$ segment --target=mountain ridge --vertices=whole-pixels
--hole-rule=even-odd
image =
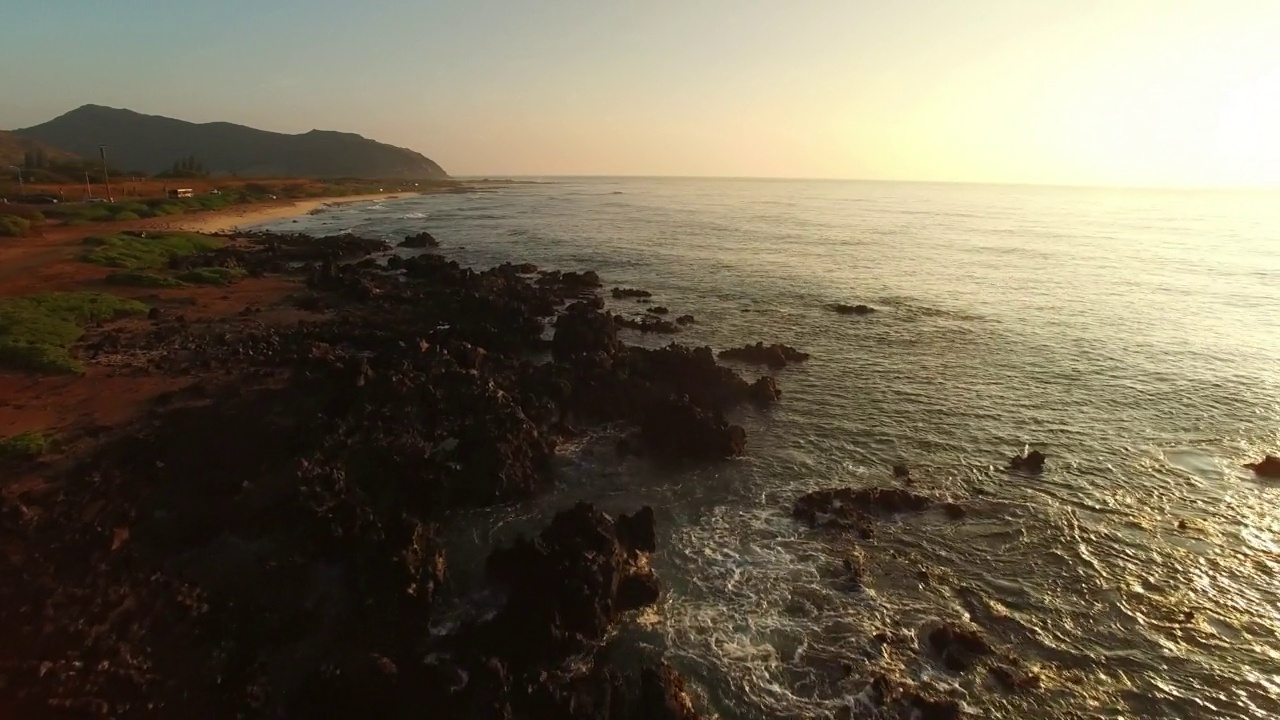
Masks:
[[[85,157],[97,157],[99,145],[105,145],[112,165],[153,174],[169,169],[175,161],[194,155],[213,175],[390,178],[444,179],[449,175],[433,160],[413,150],[386,144],[349,132],[316,129],[300,134],[279,133],[224,121],[200,123],[89,103],[44,123],[12,131],[13,136],[37,140]]]
[[[9,166],[24,167],[27,153],[42,151],[48,160],[57,161],[80,161],[79,157],[71,153],[35,138],[22,136],[9,131],[0,130],[0,172],[9,172]]]

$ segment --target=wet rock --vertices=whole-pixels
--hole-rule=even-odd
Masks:
[[[426,248],[434,248],[439,246],[439,242],[429,233],[424,231],[416,234],[406,236],[403,241],[399,243],[400,247],[417,249]]]
[[[632,574],[624,577],[618,582],[617,595],[617,609],[622,612],[639,609],[656,603],[661,595],[661,586],[656,576],[649,574]]]
[[[775,369],[785,368],[789,362],[802,362],[809,359],[810,355],[785,344],[776,344],[765,346],[761,341],[754,344],[722,351],[717,355],[722,359],[735,360],[751,364],[766,365]]]
[[[620,542],[625,547],[634,552],[652,553],[656,551],[655,516],[652,507],[644,506],[632,515],[620,514],[616,521],[616,532]]]
[[[654,307],[647,308],[645,312],[651,313],[655,315],[665,315],[670,313],[669,309],[663,306],[652,306]]]
[[[983,636],[975,629],[944,623],[932,629],[926,637],[927,644],[933,652],[937,654],[945,666],[954,672],[963,673],[971,669],[980,658],[993,654],[993,649]]]
[[[657,584],[636,545],[645,544],[644,532],[650,528],[644,509],[623,523],[626,542],[620,537],[617,522],[588,503],[581,503],[558,513],[536,541],[521,540],[509,547],[493,551],[487,565],[491,576],[509,588],[508,600],[502,610],[476,630],[476,637],[464,639],[491,655],[498,653],[518,668],[562,658],[603,637],[618,614],[655,602]]]
[[[611,294],[614,299],[635,298],[647,298],[652,297],[652,293],[648,291],[640,289],[619,287],[616,287],[611,290]]]
[[[964,519],[967,515],[967,510],[960,504],[953,502],[944,502],[941,506],[945,515],[950,519],[955,520]]]
[[[552,353],[557,362],[565,362],[577,357],[597,355],[614,356],[621,350],[622,346],[617,337],[616,325],[610,315],[602,313],[585,303],[580,302],[569,305],[556,321],[554,335],[552,341]]]
[[[593,295],[595,290],[601,287],[600,279],[597,273],[593,271],[576,272],[546,271],[541,271],[537,283],[545,287],[557,287],[569,296],[581,298],[586,296]]]
[[[403,257],[396,255],[390,255],[386,261],[386,268],[390,270],[397,270],[403,267],[404,261]]]
[[[755,381],[751,386],[749,391],[751,400],[756,404],[761,406],[768,405],[780,399],[782,394],[774,378],[767,376],[762,376]]]
[[[1280,458],[1272,455],[1266,455],[1262,461],[1254,463],[1248,463],[1243,466],[1253,471],[1257,476],[1268,478],[1280,478]]]
[[[796,503],[797,512],[802,512],[806,515],[819,514],[838,516],[851,513],[886,515],[923,511],[929,508],[933,501],[927,497],[902,488],[865,487],[861,488],[839,488],[815,491],[802,496]]]
[[[948,698],[937,698],[923,692],[915,687],[902,685],[878,673],[870,681],[860,694],[871,705],[877,717],[910,718],[914,720],[958,720],[964,716],[959,702]]]
[[[895,479],[906,480],[910,480],[910,469],[904,464],[895,464],[892,469],[893,476]]]
[[[848,304],[835,303],[827,305],[827,308],[839,314],[846,315],[867,315],[876,312],[875,308],[862,304],[852,305]]]
[[[693,315],[689,314],[678,316],[676,320],[677,325],[684,326],[690,325],[695,323],[696,321]]]
[[[733,457],[745,454],[746,432],[739,426],[730,424],[717,412],[708,412],[696,406],[687,398],[671,398],[653,403],[641,424],[641,434],[647,445],[655,454],[671,459],[694,460],[709,460]]]
[[[1009,691],[1020,692],[1040,689],[1042,682],[1040,675],[1020,668],[997,664],[992,666],[989,671],[990,674],[1000,686]]]
[[[1041,474],[1043,471],[1047,456],[1037,450],[1024,450],[1023,454],[1012,456],[1009,461],[1008,469],[1012,471],[1021,472],[1031,474]]]
[[[915,713],[911,716],[917,720],[959,720],[963,715],[960,703],[954,699],[944,698],[936,698],[912,692],[906,696],[904,704],[910,708]]]
[[[860,552],[856,552],[847,556],[842,559],[842,570],[843,568],[842,580],[849,585],[850,589],[855,590],[861,590],[863,586],[863,581],[865,574],[865,556]]]
[[[636,708],[636,717],[645,720],[697,720],[699,717],[685,688],[683,680],[671,667],[664,663],[656,668],[647,668],[642,672],[639,701]]]

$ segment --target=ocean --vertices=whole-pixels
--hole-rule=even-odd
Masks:
[[[1267,718],[1280,716],[1280,484],[1256,478],[1240,464],[1280,451],[1280,193],[1121,190],[823,181],[575,178],[345,206],[270,228],[319,234],[343,231],[391,239],[428,229],[451,259],[480,267],[510,261],[599,272],[606,285],[652,290],[655,303],[698,320],[675,337],[622,333],[634,344],[686,343],[722,349],[756,341],[788,343],[813,357],[774,373],[784,394],[780,404],[731,416],[749,432],[746,458],[678,471],[616,456],[608,428],[562,450],[557,489],[533,502],[458,516],[452,524],[454,558],[478,557],[492,544],[538,528],[556,509],[585,498],[612,512],[653,504],[661,533],[654,564],[668,591],[659,608],[626,624],[610,644],[619,656],[658,650],[688,678],[710,715],[730,719],[860,717],[857,697],[873,674],[883,674],[961,698],[974,716],[986,718]],[[966,504],[968,517],[956,522],[935,511],[883,521],[869,542],[809,529],[790,518],[791,503],[806,490],[891,483],[894,463],[909,464],[918,491]],[[920,637],[940,621],[973,623],[1000,649],[1041,675],[1041,690],[1005,693],[982,671],[954,675],[929,656]],[[1002,467],[1027,444],[1050,456],[1042,477],[1011,476]],[[857,545],[866,558],[865,588],[855,592],[838,581],[840,558]],[[458,607],[474,604],[478,578],[453,561]],[[823,306],[835,302],[869,304],[880,311],[862,318],[837,315]],[[611,308],[638,314],[646,306],[611,298]],[[750,380],[759,369],[735,366]]]

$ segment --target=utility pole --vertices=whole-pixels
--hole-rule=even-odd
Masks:
[[[114,202],[111,189],[105,152],[105,145],[100,145],[100,153],[103,166],[104,177],[104,181],[106,188],[108,202]]]
[[[22,174],[22,168],[18,166],[14,165],[15,166],[9,166],[13,169],[17,170],[20,189],[20,194],[25,195],[25,189],[24,182]]]
[[[90,183],[89,174],[88,170],[85,170],[85,183],[86,191],[85,200],[92,198],[92,192]]]

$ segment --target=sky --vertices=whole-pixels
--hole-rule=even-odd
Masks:
[[[292,134],[315,128],[348,131],[423,152],[456,176],[644,175],[835,178],[1165,187],[1280,187],[1280,0],[305,0],[111,0],[0,0],[0,128],[29,127],[89,102],[200,122],[224,120]]]

